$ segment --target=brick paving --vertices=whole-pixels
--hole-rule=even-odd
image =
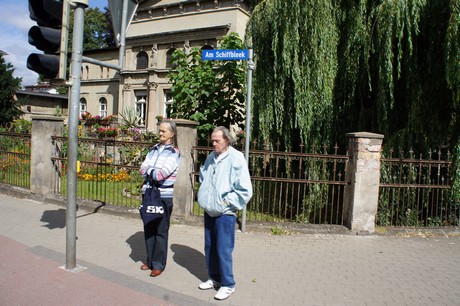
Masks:
[[[65,208],[58,205],[0,194],[0,305],[218,305],[437,305],[460,305],[460,235],[379,235],[359,236],[348,234],[297,234],[277,236],[264,232],[237,233],[234,261],[236,291],[228,300],[218,301],[213,300],[214,291],[200,291],[196,286],[207,278],[203,252],[203,230],[200,226],[172,225],[170,232],[170,248],[167,267],[164,273],[156,278],[149,277],[149,273],[139,269],[145,256],[141,220],[102,213],[92,213],[80,209],[77,213],[77,264],[81,271],[74,272],[63,269],[66,257]]]

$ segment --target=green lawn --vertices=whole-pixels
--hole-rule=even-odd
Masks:
[[[77,198],[83,199],[97,201],[118,206],[121,206],[137,208],[140,203],[139,195],[132,195],[130,191],[138,189],[136,187],[140,182],[120,182],[98,181],[87,181],[79,179],[77,183]],[[67,195],[67,180],[64,176],[62,180],[61,195]]]

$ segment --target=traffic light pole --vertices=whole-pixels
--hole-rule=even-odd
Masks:
[[[111,68],[121,70],[123,64],[125,48],[125,34],[127,23],[128,0],[123,0],[122,21],[121,44],[120,48],[119,65],[112,65],[94,59],[83,57],[83,50],[84,16],[84,10],[88,5],[88,0],[71,0],[75,6],[74,13],[74,19],[72,49],[70,85],[71,91],[69,107],[68,128],[68,161],[67,184],[66,233],[66,261],[65,270],[78,271],[84,269],[84,267],[77,267],[76,260],[76,242],[77,238],[76,233],[77,185],[77,168],[78,146],[78,132],[79,112],[81,77],[81,69],[83,61],[90,62]]]
[[[67,199],[66,222],[66,270],[74,270],[77,268],[76,261],[76,227],[77,169],[78,141],[79,102],[80,96],[81,74],[83,46],[84,18],[84,11],[87,6],[88,0],[82,1],[72,1],[76,6],[74,12],[74,21],[72,47],[71,70],[71,91],[68,122],[68,161],[67,184]]]

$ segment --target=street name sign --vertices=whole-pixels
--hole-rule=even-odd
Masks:
[[[202,50],[202,59],[205,60],[248,60],[249,56],[249,51],[247,50]]]

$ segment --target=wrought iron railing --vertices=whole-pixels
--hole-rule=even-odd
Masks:
[[[404,157],[404,152],[399,152],[399,156],[395,158],[393,150],[385,154],[382,159],[378,213],[376,217],[376,224],[382,226],[446,226],[459,225],[459,217],[460,199],[454,199],[452,185],[453,162],[450,153],[440,151],[436,152],[429,151],[427,159],[421,155],[416,159],[413,152],[409,152],[408,157]]]
[[[249,167],[253,184],[254,194],[247,207],[246,217],[248,221],[267,222],[293,222],[305,224],[336,224],[343,225],[344,221],[343,202],[344,191],[349,183],[345,181],[345,171],[349,155],[339,155],[336,146],[332,154],[328,154],[325,147],[322,153],[284,152],[269,150],[259,150],[253,149],[249,151]],[[199,170],[208,154],[213,150],[209,146],[198,146],[193,148],[195,153],[195,192],[199,186],[198,180]],[[196,215],[204,213],[195,202],[192,213]],[[316,152],[316,148],[312,148],[312,152]]]
[[[349,183],[344,179],[349,157],[348,153],[340,155],[336,146],[329,154],[327,148],[311,148],[310,153],[298,152],[283,152],[276,149],[262,149],[254,147],[249,153],[249,166],[254,189],[253,197],[248,205],[246,217],[248,221],[267,222],[295,222],[305,224],[344,224],[343,200],[345,191]],[[460,199],[454,199],[453,180],[453,165],[452,156],[447,152],[429,152],[426,158],[420,156],[416,159],[411,151],[406,158],[402,152],[397,157],[393,152],[383,154],[381,161],[381,172],[379,201],[376,222],[377,226],[458,226],[460,222]],[[137,207],[140,201],[140,187],[143,181],[139,173],[139,167],[153,142],[119,141],[111,139],[99,139],[79,138],[78,156],[79,166],[77,185],[77,196],[81,199],[93,200],[120,206]],[[23,187],[30,188],[31,158],[31,135],[0,132],[0,182]],[[54,187],[55,193],[66,195],[67,151],[67,137],[52,137],[55,149],[51,158],[55,168]],[[199,169],[207,156],[213,149],[209,146],[194,146],[194,164],[195,192],[199,188],[198,177]],[[203,213],[195,201],[191,214],[198,215]],[[241,145],[235,146],[243,151]]]
[[[143,180],[139,172],[139,168],[149,150],[152,146],[151,142],[120,141],[111,139],[78,138],[77,191],[77,197],[81,199],[99,201],[105,204],[111,204],[119,206],[136,207],[140,204],[140,190]],[[54,155],[52,159],[55,166],[55,193],[66,195],[67,193],[66,179],[67,167],[67,137],[52,137],[54,144]]]
[[[26,188],[30,188],[31,146],[31,135],[27,134],[0,132],[0,182]]]

